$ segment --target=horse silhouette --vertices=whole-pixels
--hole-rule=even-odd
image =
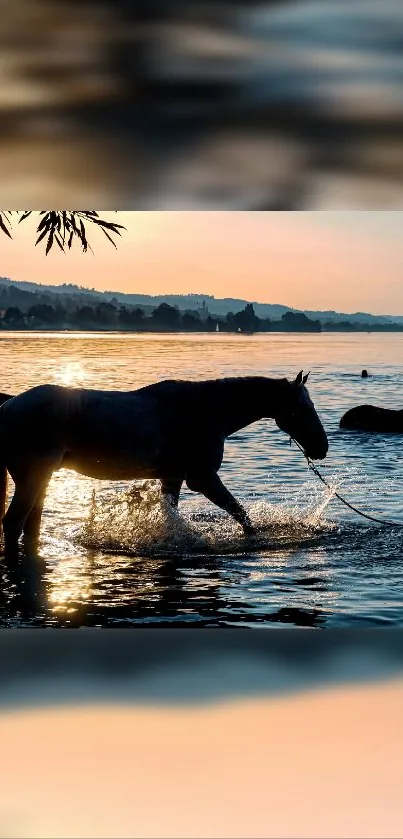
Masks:
[[[64,467],[89,477],[114,480],[160,479],[162,493],[176,507],[184,480],[190,490],[200,493],[235,519],[248,535],[254,531],[246,511],[223,484],[218,474],[222,461],[226,438],[263,417],[273,418],[280,429],[296,439],[311,459],[324,459],[328,450],[327,437],[305,386],[307,378],[301,371],[294,381],[256,376],[199,381],[166,380],[129,392],[75,389],[52,385],[38,386],[4,402],[0,408],[0,505],[6,550],[16,550],[22,532],[26,546],[35,547],[38,541],[45,492],[53,472]],[[4,517],[7,470],[15,484],[14,496]]]
[[[340,421],[340,428],[345,429],[370,432],[389,433],[403,433],[403,410],[396,410],[383,408],[370,405],[361,405],[348,410],[342,417]]]

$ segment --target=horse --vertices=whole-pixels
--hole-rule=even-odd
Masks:
[[[403,433],[403,410],[393,410],[364,404],[353,408],[347,411],[342,417],[340,421],[340,428],[345,429],[370,432],[391,433]]]
[[[49,384],[37,386],[4,402],[0,407],[0,507],[6,552],[18,550],[18,541],[23,533],[25,546],[35,547],[39,539],[41,518],[47,486],[54,471],[66,467],[91,478],[115,480],[160,479],[162,494],[173,507],[177,507],[183,481],[191,491],[203,494],[208,500],[232,516],[247,535],[255,532],[246,510],[224,485],[218,474],[222,462],[226,437],[263,418],[273,418],[279,428],[300,444],[307,456],[313,459],[325,459],[328,449],[327,436],[306,388],[307,376],[301,371],[294,381],[257,376],[235,377],[201,381],[165,380],[128,392],[70,388]],[[7,471],[15,483],[14,495],[4,517]]]

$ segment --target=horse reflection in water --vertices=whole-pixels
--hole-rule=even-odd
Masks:
[[[291,624],[295,626],[323,626],[327,621],[326,609],[317,608],[312,598],[309,578],[303,577],[295,580],[304,587],[304,595],[301,599],[291,595],[288,605],[263,604],[251,614],[247,610],[237,587],[230,582],[219,558],[202,556],[173,557],[154,559],[145,556],[139,561],[128,561],[121,556],[117,558],[118,576],[124,573],[131,579],[126,591],[116,588],[110,563],[102,561],[106,558],[89,553],[70,569],[55,567],[49,574],[45,564],[33,556],[25,556],[17,563],[6,557],[3,561],[2,581],[0,587],[0,626],[104,626],[125,627],[129,624],[186,627],[194,625],[211,627],[275,623]],[[291,560],[293,549],[281,553],[282,561]],[[251,570],[246,565],[239,573],[248,578]],[[69,591],[69,572],[74,583]],[[77,587],[77,571],[82,585]]]
[[[218,474],[222,461],[226,438],[261,418],[273,418],[280,429],[296,440],[310,459],[324,459],[328,450],[327,437],[306,388],[306,380],[301,371],[294,381],[253,376],[228,378],[198,382],[175,380],[167,380],[129,392],[75,389],[52,385],[38,386],[4,402],[0,408],[0,514],[2,518],[6,552],[16,552],[21,534],[29,551],[37,549],[43,505],[47,486],[54,471],[65,467],[89,477],[108,480],[160,479],[162,492],[173,506],[177,506],[183,482],[234,518],[247,535],[255,532],[245,509],[222,483]],[[14,496],[4,517],[7,470],[15,483]]]
[[[46,576],[46,565],[35,556],[23,556],[18,563],[6,554],[2,561],[2,572],[0,590],[0,626],[17,626],[48,625],[56,623],[52,618],[49,600],[49,582]]]

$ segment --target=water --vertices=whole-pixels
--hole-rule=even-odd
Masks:
[[[249,509],[252,520],[266,528],[258,537],[247,539],[233,522],[201,497],[184,490],[178,516],[161,506],[158,483],[117,484],[91,480],[64,470],[54,475],[49,488],[42,525],[41,553],[46,565],[24,567],[14,572],[4,566],[0,591],[0,625],[122,626],[133,625],[288,627],[398,626],[403,624],[403,529],[374,524],[351,513],[309,472],[302,456],[271,420],[263,420],[228,439],[221,474],[228,487]],[[294,376],[300,369],[311,370],[310,392],[329,436],[330,452],[320,469],[332,486],[365,511],[403,523],[403,437],[352,433],[338,429],[339,419],[347,409],[364,401],[388,407],[403,407],[403,334],[150,335],[9,333],[0,334],[1,390],[16,393],[45,381],[74,386],[132,389],[170,376],[194,379],[231,375]],[[364,366],[374,375],[366,381],[359,377]]]

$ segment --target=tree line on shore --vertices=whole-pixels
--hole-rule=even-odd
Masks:
[[[10,306],[1,311],[1,325],[3,329],[71,329],[94,330],[98,329],[136,331],[168,331],[211,332],[215,331],[232,332],[298,331],[317,332],[322,331],[320,322],[309,318],[302,313],[286,312],[279,321],[257,318],[252,304],[247,304],[244,309],[236,313],[229,312],[225,317],[208,314],[204,317],[196,310],[182,312],[177,308],[163,302],[149,313],[138,307],[129,307],[101,301],[95,305],[84,304],[67,309],[62,304],[37,303],[30,306],[24,312],[17,306]]]
[[[349,321],[327,322],[312,319],[302,312],[286,311],[279,320],[259,318],[255,313],[252,303],[247,304],[243,310],[235,313],[229,312],[224,317],[196,310],[183,311],[166,303],[162,303],[149,312],[137,306],[130,307],[121,305],[117,301],[76,304],[69,300],[69,305],[63,305],[63,301],[57,299],[54,306],[48,302],[38,302],[21,308],[13,304],[0,310],[0,330],[48,330],[59,329],[88,331],[93,330],[109,330],[143,332],[232,332],[249,334],[259,332],[282,332],[361,331],[403,331],[403,325],[391,323],[369,324]],[[36,296],[31,293],[24,293],[31,299]]]

